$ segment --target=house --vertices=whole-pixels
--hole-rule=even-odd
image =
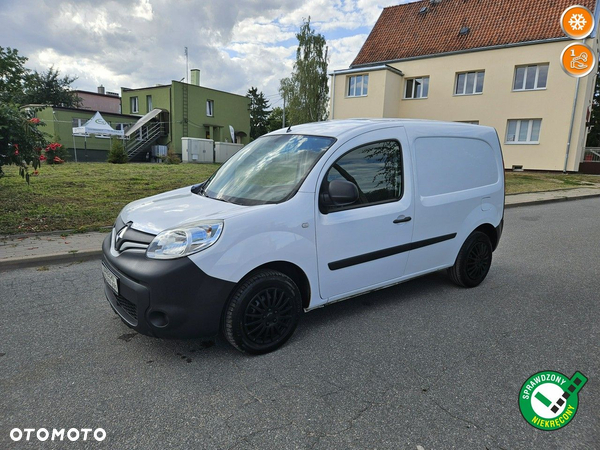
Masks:
[[[93,92],[81,90],[74,90],[75,94],[81,99],[79,108],[95,111],[100,111],[121,114],[121,100],[118,93],[111,92],[107,92],[102,85],[97,88],[97,92]]]
[[[465,122],[495,127],[502,143],[505,167],[511,169],[578,171],[583,156],[596,73],[580,78],[570,77],[561,67],[561,55],[566,46],[573,42],[561,29],[560,21],[562,13],[573,4],[572,0],[502,0],[425,0],[385,8],[364,44],[348,69],[334,71],[331,75],[332,96],[330,106],[330,119],[358,117],[391,117],[418,118]],[[576,3],[586,7],[595,15],[594,22],[598,24],[597,0],[581,0]],[[584,42],[598,55],[598,39],[595,30]]]
[[[62,144],[69,154],[72,161],[85,162],[106,162],[111,145],[111,137],[102,135],[80,136],[73,136],[73,128],[83,126],[98,110],[113,129],[124,130],[132,126],[140,119],[136,116],[125,115],[103,110],[49,106],[50,105],[26,105],[36,110],[35,116],[45,123],[41,129],[48,135],[48,139]]]
[[[249,101],[247,97],[200,86],[200,70],[194,68],[191,72],[191,84],[173,80],[170,84],[134,89],[122,88],[122,113],[141,116],[140,125],[135,128],[137,135],[137,148],[127,150],[129,154],[143,153],[153,145],[170,145],[174,152],[182,155],[182,137],[210,139],[216,142],[235,142],[245,144],[249,143],[250,124]],[[234,140],[231,136],[230,126],[234,129]]]

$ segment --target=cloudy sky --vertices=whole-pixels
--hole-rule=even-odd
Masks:
[[[168,83],[186,76],[185,46],[189,49],[189,68],[201,68],[201,85],[244,95],[250,86],[256,86],[270,99],[273,106],[282,105],[277,93],[280,79],[290,75],[297,46],[295,35],[304,19],[310,16],[314,29],[326,37],[330,56],[329,71],[347,68],[357,53],[384,7],[413,0],[311,0],[302,1],[277,0],[0,0],[0,46],[16,48],[21,55],[28,57],[27,67],[41,71],[53,65],[64,74],[78,76],[73,88],[95,91],[101,83],[108,91],[119,92],[121,87],[133,88]]]

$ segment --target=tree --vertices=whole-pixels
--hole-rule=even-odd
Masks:
[[[587,136],[586,147],[600,147],[600,72],[597,76],[595,84],[595,91],[593,96],[591,113],[589,121],[590,131]]]
[[[23,66],[27,58],[18,55],[18,50],[9,48],[4,48],[0,46],[0,103],[9,104],[11,103],[16,104],[21,96],[23,91],[23,85],[25,77],[30,71]]]
[[[70,85],[78,78],[66,75],[60,78],[60,71],[51,67],[45,72],[39,73],[35,71],[26,75],[22,96],[20,100],[20,104],[48,104],[53,106],[72,107],[79,107],[81,100],[76,93],[70,90]]]
[[[282,121],[283,117],[283,109],[280,107],[275,107],[271,112],[268,117],[268,130],[269,132],[277,130],[283,127]]]
[[[250,138],[253,140],[268,132],[269,103],[262,92],[258,92],[257,88],[253,87],[248,90],[247,96],[250,100]]]
[[[310,26],[310,17],[303,24],[296,36],[298,40],[298,48],[296,54],[296,59],[291,76],[280,81],[280,93],[285,99],[289,108],[289,114],[286,118],[286,124],[297,124],[325,120],[327,115],[327,105],[329,91],[327,73],[327,61],[328,57],[326,43],[324,36],[316,33]]]

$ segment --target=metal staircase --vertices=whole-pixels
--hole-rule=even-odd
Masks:
[[[149,122],[149,123],[140,128],[135,134],[131,136],[125,147],[128,158],[130,160],[140,153],[147,150],[159,138],[165,134],[163,124],[160,122]]]

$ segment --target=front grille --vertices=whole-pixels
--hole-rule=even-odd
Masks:
[[[114,248],[120,253],[126,250],[133,249],[142,250],[146,250],[149,245],[155,237],[154,235],[136,230],[132,228],[132,221],[125,225],[119,218],[114,228]]]
[[[127,314],[135,321],[137,321],[137,306],[133,303],[120,295],[115,295],[117,305]]]

